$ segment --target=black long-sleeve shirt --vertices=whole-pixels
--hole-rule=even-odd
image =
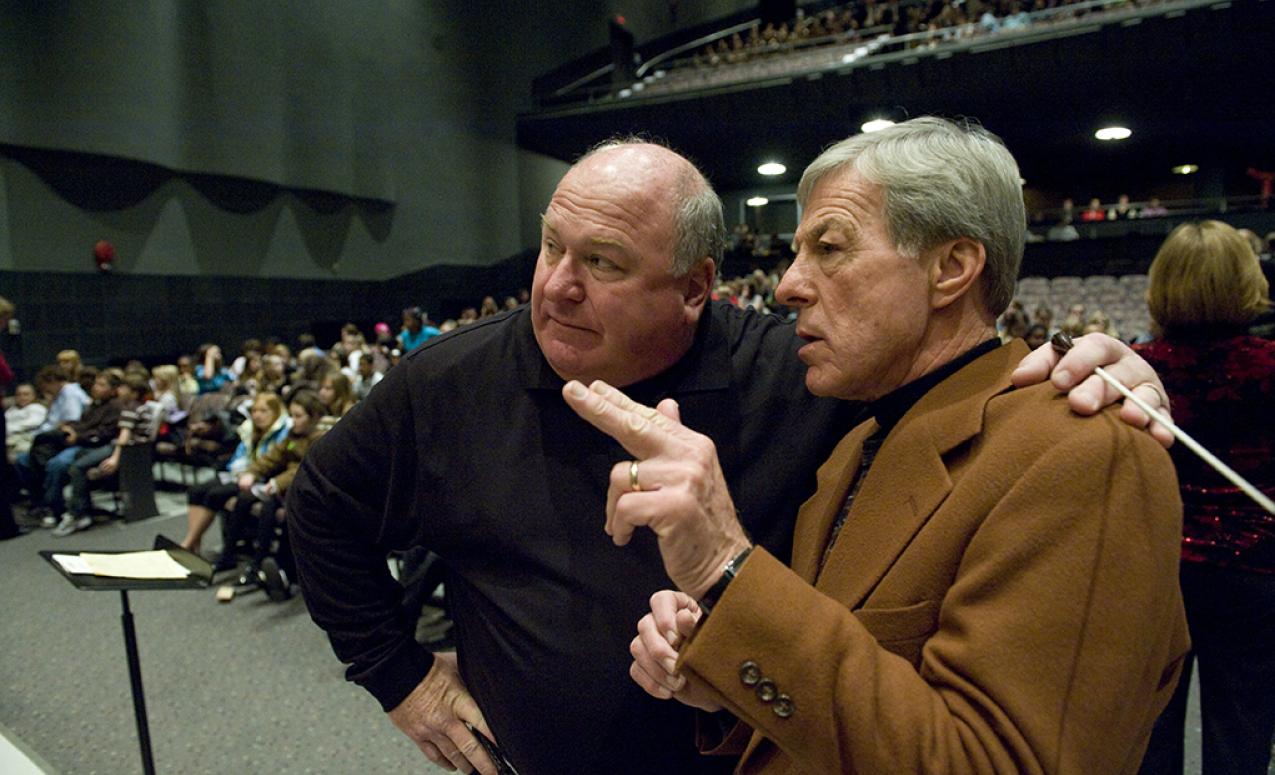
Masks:
[[[532,334],[529,310],[522,308],[430,341],[410,355],[308,453],[289,495],[289,522],[307,604],[354,680],[369,690],[387,710],[398,704],[424,677],[433,657],[413,640],[413,622],[400,609],[401,590],[386,571],[386,551],[424,545],[442,556],[451,571],[446,585],[455,623],[461,674],[505,752],[523,774],[729,771],[731,762],[696,754],[691,709],[647,696],[628,676],[629,643],[654,591],[670,587],[653,534],[638,530],[629,546],[615,547],[603,530],[609,470],[628,456],[619,445],[578,418],[561,398],[562,381],[543,359]],[[683,423],[713,438],[743,524],[755,540],[786,559],[797,508],[815,490],[815,470],[851,426],[859,406],[809,396],[791,325],[715,303],[704,314],[690,353],[663,374],[625,389],[634,399],[652,406],[665,396],[677,398]]]

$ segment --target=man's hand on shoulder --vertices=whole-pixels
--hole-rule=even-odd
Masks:
[[[432,668],[419,685],[397,706],[388,712],[389,719],[419,747],[429,760],[446,769],[467,772],[476,771],[485,775],[496,775],[496,766],[464,723],[468,721],[490,738],[494,739],[480,710],[460,679],[455,653],[435,653]]]
[[[1092,415],[1121,398],[1121,394],[1093,372],[1100,366],[1150,405],[1171,418],[1164,386],[1151,365],[1121,341],[1101,333],[1092,333],[1075,339],[1073,348],[1061,358],[1047,341],[1024,358],[1012,375],[1013,384],[1019,388],[1050,380],[1055,387],[1068,393],[1069,405],[1076,414]],[[1153,423],[1145,413],[1131,402],[1125,402],[1119,415],[1125,422],[1139,428],[1150,426],[1149,433],[1166,448],[1173,444],[1171,431],[1159,423]]]

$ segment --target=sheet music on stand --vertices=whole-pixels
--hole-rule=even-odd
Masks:
[[[174,559],[166,550],[150,550],[115,554],[94,553],[52,554],[52,560],[68,573],[134,579],[184,579],[191,575],[191,570]]]

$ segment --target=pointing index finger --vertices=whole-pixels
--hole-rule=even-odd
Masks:
[[[594,382],[591,390],[578,381],[572,380],[563,387],[563,396],[567,403],[580,417],[616,440],[631,454],[640,459],[647,459],[661,453],[667,446],[669,439],[669,421],[655,410],[632,401],[620,391],[601,382]]]

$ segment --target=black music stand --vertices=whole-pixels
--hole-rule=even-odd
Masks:
[[[132,579],[67,573],[52,557],[56,554],[74,554],[85,553],[50,550],[43,550],[38,553],[77,589],[93,591],[120,591],[122,607],[122,622],[140,750],[145,775],[155,774],[135,630],[128,597],[128,591],[189,589],[208,588],[212,580],[212,565],[203,558],[184,549],[164,536],[157,536],[154,548],[165,550],[176,561],[190,570],[191,574],[183,579]],[[91,552],[87,553],[116,554],[129,553],[122,551]]]

